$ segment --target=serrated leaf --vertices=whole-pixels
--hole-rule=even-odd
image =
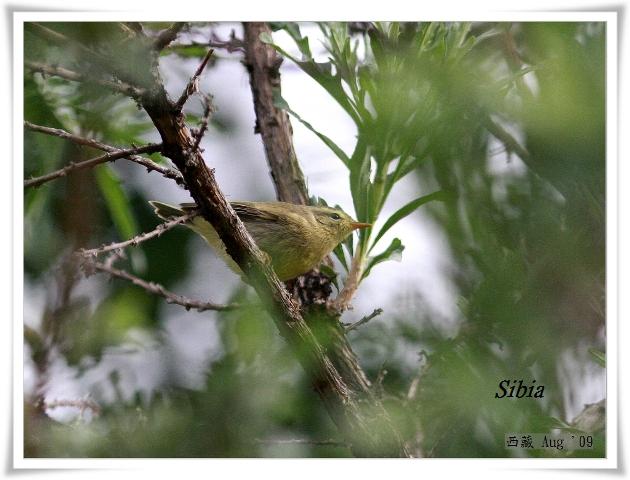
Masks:
[[[406,204],[389,217],[377,235],[370,250],[374,247],[380,238],[392,227],[398,222],[415,211],[421,206],[431,201],[436,200],[443,201],[447,199],[447,193],[441,190],[430,194],[422,196]]]
[[[295,112],[291,109],[285,99],[281,95],[280,91],[277,88],[273,90],[273,96],[274,106],[275,106],[286,111],[299,121],[308,129],[318,136],[347,167],[349,165],[350,159],[341,148],[328,137],[318,131],[308,122],[303,119]]]
[[[400,261],[402,257],[402,253],[405,248],[399,238],[395,238],[387,249],[380,254],[372,257],[368,257],[367,264],[366,268],[362,276],[362,279],[366,278],[369,274],[372,268],[380,263],[385,261],[390,260]]]
[[[273,42],[273,38],[267,32],[263,32],[258,36],[262,42],[270,45],[283,56],[288,58],[296,64],[306,73],[321,85],[339,104],[351,117],[357,125],[361,123],[360,117],[357,112],[355,107],[347,96],[342,85],[340,75],[332,75],[332,64],[329,62],[320,63],[316,62],[310,58],[305,61],[301,61],[293,56]],[[298,48],[304,48],[304,45],[300,46],[298,42]]]
[[[308,37],[303,37],[300,31],[298,23],[292,22],[288,22],[283,25],[283,29],[290,35],[295,42],[299,49],[305,59],[312,59],[312,54],[310,48],[309,41]]]

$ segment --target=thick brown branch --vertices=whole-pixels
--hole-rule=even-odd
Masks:
[[[127,150],[121,150],[115,153],[108,153],[94,158],[79,162],[71,163],[63,168],[45,175],[24,181],[24,188],[37,187],[45,183],[58,178],[64,177],[70,173],[75,171],[94,167],[100,164],[109,162],[132,155],[157,152],[161,150],[161,144],[151,144]]]
[[[192,213],[178,217],[163,223],[153,230],[152,231],[143,233],[131,239],[121,242],[113,243],[92,249],[82,249],[77,252],[78,255],[85,257],[91,257],[110,252],[123,249],[129,246],[136,246],[150,239],[161,236],[165,232],[173,228],[178,225],[183,224],[197,215],[197,211]]]
[[[236,304],[229,304],[225,305],[191,299],[174,293],[166,289],[162,285],[152,282],[148,282],[126,271],[114,267],[105,263],[98,262],[86,258],[83,262],[83,268],[87,276],[96,271],[106,273],[111,276],[129,281],[135,285],[147,291],[152,294],[160,296],[166,299],[167,303],[180,305],[184,307],[188,310],[195,309],[200,312],[209,310],[220,311],[227,311],[240,307]]]
[[[308,205],[309,201],[306,185],[303,174],[300,168],[292,142],[292,129],[287,113],[275,107],[273,99],[273,91],[280,88],[280,78],[279,67],[282,60],[273,48],[263,43],[259,37],[261,33],[272,33],[266,23],[254,22],[244,24],[245,61],[250,75],[250,83],[252,91],[257,122],[257,129],[262,137],[269,166],[279,200],[291,203]]]
[[[64,130],[60,129],[37,125],[26,121],[23,125],[29,130],[59,137],[70,141],[76,144],[91,147],[95,149],[112,153],[117,153],[123,150],[97,141],[96,140],[74,135]],[[128,155],[124,157],[133,162],[141,165],[145,167],[150,171],[155,171],[161,174],[165,177],[175,180],[179,185],[184,185],[183,179],[180,173],[172,169],[161,166],[147,158],[136,155]]]

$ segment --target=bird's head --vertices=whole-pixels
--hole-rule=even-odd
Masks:
[[[335,245],[342,241],[355,230],[373,226],[368,223],[358,222],[340,209],[328,207],[312,207],[312,212],[315,220],[319,228],[327,232],[330,238],[335,240]]]

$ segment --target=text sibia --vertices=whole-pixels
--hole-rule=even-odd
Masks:
[[[506,397],[511,398],[544,398],[544,385],[536,385],[536,380],[532,380],[531,384],[526,384],[523,379],[513,380],[504,379],[499,382],[498,386],[498,390],[495,394],[495,398],[502,398]]]

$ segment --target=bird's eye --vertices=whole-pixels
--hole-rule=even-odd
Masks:
[[[335,220],[340,220],[341,218],[341,216],[340,215],[336,213],[332,213],[329,217]]]

